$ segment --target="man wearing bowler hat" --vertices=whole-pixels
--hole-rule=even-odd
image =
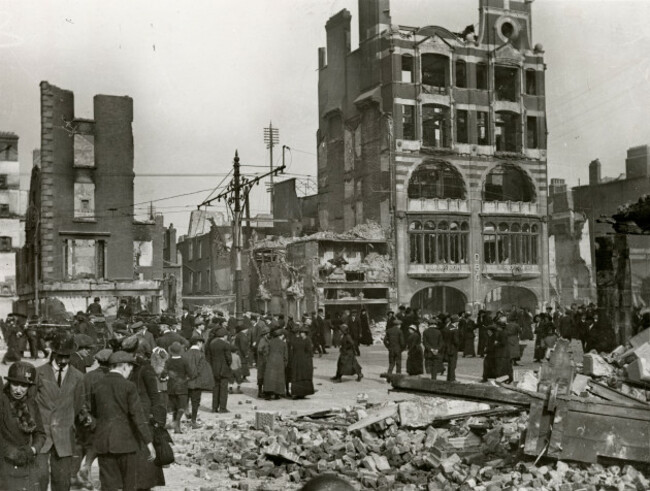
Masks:
[[[110,371],[94,385],[90,399],[92,415],[96,418],[96,427],[94,435],[94,446],[98,456],[100,472],[101,490],[106,491],[135,491],[137,480],[137,452],[140,442],[144,442],[147,446],[150,461],[155,458],[155,451],[152,442],[152,435],[139,398],[136,385],[128,380],[135,363],[135,358],[132,354],[122,351],[118,351],[111,354],[108,361]]]
[[[211,341],[206,353],[206,358],[211,366],[214,379],[214,383],[212,405],[213,412],[227,413],[228,385],[230,379],[232,375],[231,366],[232,362],[231,349],[231,345],[226,340],[229,331],[224,327],[219,327],[215,333],[215,338]]]
[[[49,484],[52,491],[69,491],[72,476],[74,441],[74,423],[84,408],[83,385],[81,381],[84,375],[70,364],[70,356],[78,350],[73,335],[61,331],[51,343],[52,353],[49,362],[37,368],[36,399],[46,435],[46,440],[36,459],[39,477],[39,486],[42,491],[47,491]]]

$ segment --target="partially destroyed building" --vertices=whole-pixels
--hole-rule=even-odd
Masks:
[[[388,0],[359,0],[359,47],[351,51],[351,14],[344,9],[326,21],[327,47],[319,49],[319,90],[318,169],[319,219],[321,230],[345,231],[370,219],[393,231],[398,302],[430,311],[455,311],[485,305],[493,309],[514,303],[535,308],[548,300],[548,264],[545,76],[544,49],[532,40],[531,7],[530,1],[479,0],[478,31],[471,24],[460,33],[437,26],[409,27],[392,24]],[[435,6],[421,13],[433,17]]]
[[[49,305],[62,305],[68,311],[83,310],[98,295],[107,314],[114,313],[119,298],[130,297],[134,310],[145,308],[154,313],[159,311],[163,273],[163,217],[150,210],[142,220],[137,220],[134,211],[134,191],[133,102],[130,97],[101,95],[94,96],[94,119],[83,119],[75,116],[73,93],[42,81],[41,86],[41,136],[40,165],[35,165],[32,170],[25,230],[27,242],[19,254],[17,279],[20,310],[25,313],[40,311],[48,317]]]

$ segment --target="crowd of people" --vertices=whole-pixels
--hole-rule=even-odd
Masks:
[[[592,304],[585,306],[574,304],[569,308],[547,307],[546,312],[533,315],[529,309],[513,306],[510,310],[493,312],[481,310],[474,317],[470,311],[451,315],[445,313],[420,315],[418,309],[401,306],[397,313],[388,312],[385,335],[383,341],[388,351],[389,367],[384,376],[389,380],[394,371],[399,375],[402,371],[402,355],[406,352],[406,374],[411,375],[429,374],[433,380],[446,373],[446,381],[456,381],[456,369],[459,356],[484,358],[482,381],[507,376],[506,383],[513,382],[513,366],[518,365],[526,345],[521,341],[534,340],[534,361],[539,362],[548,358],[559,337],[571,340],[580,352],[608,352],[616,347],[615,333],[609,324],[599,316],[597,308]]]

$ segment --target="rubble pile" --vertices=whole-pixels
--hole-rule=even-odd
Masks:
[[[634,466],[611,466],[572,464],[560,461],[535,465],[532,458],[525,459],[521,450],[529,416],[524,411],[510,407],[510,415],[490,416],[468,416],[489,405],[433,398],[366,407],[366,400],[360,397],[361,404],[342,410],[332,410],[303,416],[258,418],[257,425],[239,420],[219,422],[218,428],[192,435],[191,445],[186,454],[178,457],[179,463],[226,475],[238,489],[278,489],[267,483],[283,483],[283,489],[296,488],[312,477],[323,473],[332,472],[346,477],[362,489],[445,490],[554,490],[559,491],[612,489],[633,491],[650,489],[650,481]]]
[[[321,231],[300,239],[297,241],[304,240],[354,240],[358,239],[365,240],[386,240],[386,234],[383,228],[376,222],[369,221],[367,223],[358,225],[347,231],[342,233],[338,233],[330,231]]]

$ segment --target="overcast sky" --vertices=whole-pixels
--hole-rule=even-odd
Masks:
[[[315,137],[317,126],[317,47],[325,45],[325,21],[344,7],[352,12],[353,48],[357,39],[357,0],[215,0],[169,1],[96,0],[58,1],[0,0],[0,131],[13,131],[20,136],[19,150],[24,184],[27,189],[32,150],[40,145],[39,109],[39,81],[44,80],[75,93],[76,116],[91,118],[93,94],[130,95],[134,100],[135,174],[178,174],[173,176],[135,177],[136,203],[211,188],[219,183],[221,176],[190,177],[183,173],[224,173],[230,170],[235,149],[239,150],[243,165],[268,165],[268,154],[263,141],[263,129],[271,120],[280,130],[280,142],[294,149],[287,155],[291,174],[316,174]],[[533,38],[546,50],[549,130],[549,177],[562,177],[573,186],[588,179],[587,163],[598,157],[603,164],[603,175],[615,176],[623,172],[627,147],[649,143],[650,1],[538,0],[533,3]],[[455,32],[478,22],[478,0],[393,0],[391,7],[393,25],[441,25]],[[209,191],[155,203],[156,207],[185,234],[189,210],[207,196]],[[268,200],[260,187],[252,202],[253,213],[268,211]],[[278,164],[282,155],[278,148],[274,158]],[[247,173],[264,170],[250,167]]]

